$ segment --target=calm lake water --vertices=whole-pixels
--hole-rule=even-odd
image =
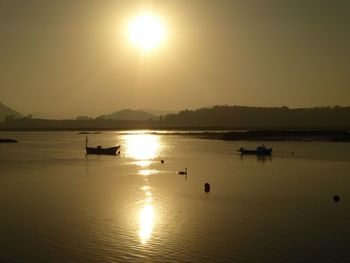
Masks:
[[[0,144],[0,262],[350,262],[350,143],[308,142],[264,142],[273,148],[273,157],[261,159],[254,156],[241,156],[235,151],[242,146],[255,146],[263,142],[226,141],[198,139],[187,136],[133,132],[107,132],[89,135],[89,146],[110,146],[121,143],[121,156],[85,156],[85,135],[73,132],[0,132],[0,138],[16,138],[20,142],[16,144]],[[208,181],[212,187],[210,193],[204,193],[204,185]],[[188,166],[188,176],[177,175]],[[335,194],[340,196],[340,202],[332,202]]]

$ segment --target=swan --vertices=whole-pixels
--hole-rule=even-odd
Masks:
[[[183,175],[187,175],[187,168],[186,166],[185,171],[179,171],[178,174]]]

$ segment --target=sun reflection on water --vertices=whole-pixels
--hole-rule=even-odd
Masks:
[[[142,209],[140,215],[140,225],[139,236],[142,244],[146,244],[147,242],[150,238],[153,230],[154,210],[152,205],[150,204],[146,204]]]
[[[153,233],[154,217],[154,208],[152,204],[153,198],[152,199],[152,194],[150,190],[150,186],[145,186],[141,188],[145,193],[145,197],[144,204],[140,212],[139,225],[139,237],[142,244],[146,244],[147,242],[151,237],[152,231]]]
[[[147,161],[155,158],[158,154],[160,145],[158,136],[149,134],[130,134],[125,136],[126,142],[126,155],[138,161],[145,161],[146,162],[141,163],[140,162],[140,166],[147,166]]]
[[[135,164],[141,167],[146,167],[151,166],[149,165],[153,162],[150,160],[137,160],[139,161],[135,161]]]
[[[145,185],[141,189],[144,193],[143,205],[140,210],[139,215],[139,223],[138,234],[140,241],[143,245],[147,243],[150,239],[152,235],[154,226],[155,216],[152,193],[148,178],[150,175],[159,173],[158,170],[149,168],[153,161],[152,160],[159,156],[159,152],[160,146],[159,136],[150,134],[140,134],[129,134],[125,136],[125,152],[126,156],[135,160],[135,163],[139,168],[138,174],[142,177]]]
[[[159,173],[160,172],[154,169],[144,169],[142,170],[141,170],[137,173],[143,176],[148,176],[150,175]]]

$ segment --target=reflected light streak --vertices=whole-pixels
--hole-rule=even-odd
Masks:
[[[140,161],[136,161],[135,164],[141,167],[148,167],[152,162],[153,161],[146,160],[142,160]]]
[[[143,207],[141,208],[139,220],[139,230],[138,234],[142,244],[146,244],[151,237],[153,231],[154,221],[154,209],[152,204],[153,200],[150,186],[147,186],[148,176],[159,172],[157,170],[147,169],[146,167],[152,163],[152,159],[156,158],[159,153],[160,144],[158,135],[144,134],[129,134],[125,136],[125,153],[127,157],[134,159],[136,164],[141,167],[142,167],[138,173],[139,175],[143,176],[143,179],[146,184],[140,189],[144,191],[145,197],[143,201],[144,203]]]
[[[141,190],[148,191],[150,188],[150,186],[145,186],[141,187]]]
[[[139,236],[142,244],[146,244],[147,242],[150,238],[153,230],[154,210],[152,205],[151,204],[147,204],[142,208],[140,216],[140,227]]]
[[[151,237],[153,231],[154,219],[154,209],[152,203],[153,200],[150,186],[146,185],[141,188],[144,192],[145,194],[144,205],[141,210],[140,212],[139,225],[139,237],[142,244],[146,244]]]
[[[157,174],[159,172],[156,170],[144,169],[146,170],[140,170],[138,173],[143,176],[148,176],[153,174]]]
[[[156,157],[158,153],[160,144],[159,141],[158,136],[154,135],[146,134],[135,134],[131,135],[126,135],[126,147],[125,151],[127,156],[132,158],[138,161],[146,161],[152,159]],[[140,166],[148,166],[146,165],[150,163],[139,163]]]
[[[146,204],[147,203],[151,203],[153,200],[153,198],[151,197],[149,197],[145,199]]]

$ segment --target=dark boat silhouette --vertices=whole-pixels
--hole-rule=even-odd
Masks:
[[[0,137],[0,143],[17,143],[18,141],[14,139],[8,139],[10,138],[5,139],[1,139]]]
[[[241,148],[236,151],[240,152],[243,156],[243,154],[258,155],[271,155],[272,151],[272,148],[268,148],[263,145],[264,146],[259,146],[255,149],[249,149],[241,147]]]
[[[88,147],[88,139],[86,136],[86,154],[109,155],[115,155],[119,154],[120,145],[112,147],[106,148],[102,148],[101,146],[93,147]]]

